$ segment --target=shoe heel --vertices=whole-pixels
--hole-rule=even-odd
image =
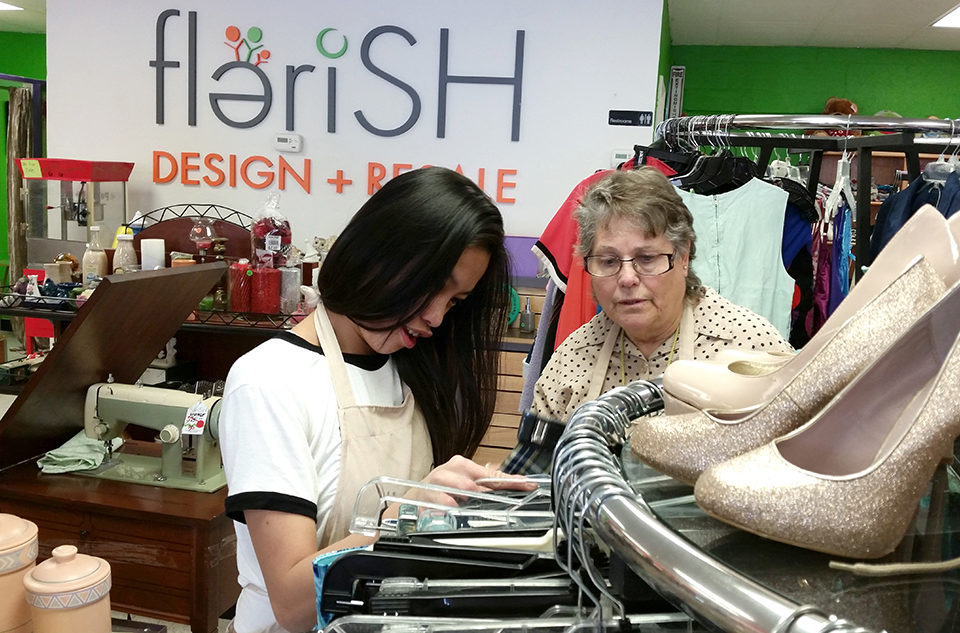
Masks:
[[[954,452],[952,444],[949,451],[942,455],[940,459],[940,463],[948,466],[952,465],[956,458]]]

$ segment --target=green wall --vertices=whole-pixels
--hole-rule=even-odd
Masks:
[[[821,113],[826,99],[832,96],[847,98],[858,104],[860,115],[872,115],[881,110],[892,110],[908,118],[924,118],[931,115],[954,118],[960,116],[960,103],[956,98],[956,87],[960,81],[960,52],[892,49],[697,46],[672,46],[670,50],[671,64],[686,67],[683,108],[686,115],[725,113],[770,114]]]
[[[0,73],[21,76],[36,79],[46,79],[46,36],[42,34],[35,34],[8,32],[0,32],[0,50],[5,51],[0,61]]]
[[[0,74],[12,75],[34,79],[46,79],[46,39],[44,34],[33,34],[9,32],[0,32],[0,48],[4,53],[0,60]],[[0,265],[7,265],[9,261],[9,252],[7,238],[7,208],[6,143],[6,134],[9,93],[7,87],[23,85],[0,80],[0,193],[0,246]],[[8,280],[2,279],[0,284],[6,284]]]

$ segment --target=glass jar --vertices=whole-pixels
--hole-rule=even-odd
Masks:
[[[113,274],[117,274],[132,270],[138,263],[137,255],[133,246],[133,234],[121,234],[116,236],[117,242],[117,246],[114,252],[111,269]]]
[[[89,232],[90,240],[83,255],[81,268],[82,270],[82,282],[85,288],[94,288],[101,278],[107,274],[108,264],[106,254],[100,243],[100,227],[95,225],[88,228]]]
[[[200,255],[205,255],[212,247],[214,238],[218,237],[213,227],[213,218],[199,217],[194,219],[194,223],[189,232],[189,239],[194,242]]]

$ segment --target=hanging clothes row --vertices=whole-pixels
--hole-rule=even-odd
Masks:
[[[851,276],[859,277],[886,242],[923,204],[934,203],[946,217],[960,208],[960,179],[957,174],[958,164],[957,122],[949,120],[902,119],[824,115],[714,115],[669,119],[658,126],[655,143],[673,147],[725,144],[757,148],[757,167],[766,165],[774,149],[811,150],[810,177],[806,187],[811,197],[818,195],[817,216],[807,220],[812,222],[810,257],[792,258],[796,252],[788,241],[789,211],[781,247],[785,264],[796,282],[789,341],[796,347],[802,346],[849,292]],[[857,188],[850,177],[852,158],[847,149],[855,150],[860,183],[871,181],[871,157],[874,150],[903,152],[914,176],[910,187],[891,196],[879,210],[875,227],[871,226],[870,187]],[[819,170],[824,150],[842,151],[835,184],[820,195]],[[824,129],[837,134],[829,138],[787,134],[784,130]],[[940,158],[927,166],[919,177],[919,152],[941,151]],[[915,138],[919,133],[949,135],[945,139]],[[851,136],[855,132],[886,132],[875,136]],[[810,278],[816,279],[812,292],[813,303],[809,302]],[[860,240],[854,239],[854,224]]]
[[[658,125],[653,145],[666,142],[671,145],[712,144],[720,137],[726,145],[757,148],[758,153],[757,164],[761,167],[768,165],[773,151],[780,149],[811,151],[810,176],[807,187],[811,195],[816,194],[823,151],[856,151],[856,171],[861,182],[871,182],[873,151],[895,152],[904,154],[912,181],[920,176],[920,152],[953,153],[952,163],[956,164],[957,135],[960,131],[960,125],[949,119],[924,119],[863,116],[783,114],[724,114],[667,119]],[[855,244],[856,276],[861,275],[877,250],[907,218],[893,217],[885,238],[878,237],[880,244],[872,246],[871,234],[870,187],[856,189],[854,215],[860,238]],[[840,136],[804,136],[803,131],[813,129],[836,133]],[[923,204],[916,201],[906,205],[912,210]],[[925,138],[931,134],[946,138]],[[877,229],[883,226],[878,216]],[[952,189],[951,183],[946,182],[944,187]],[[937,200],[948,206],[948,200]],[[863,136],[851,136],[861,132]],[[916,188],[910,193],[916,196]]]
[[[618,167],[621,171],[643,165],[654,167],[674,180],[689,206],[706,209],[697,230],[699,236],[697,270],[704,282],[724,287],[724,278],[737,280],[731,299],[771,319],[795,348],[802,346],[829,311],[831,287],[835,304],[842,298],[846,267],[839,260],[854,261],[857,276],[871,260],[869,188],[849,189],[838,200],[838,206],[827,214],[831,223],[825,221],[823,203],[816,205],[822,152],[827,151],[855,150],[859,178],[869,181],[872,150],[903,151],[910,165],[918,152],[931,150],[913,141],[919,132],[953,133],[954,124],[942,120],[824,115],[730,115],[672,118],[658,124],[652,144],[635,146],[635,157]],[[601,170],[589,175],[574,187],[547,226],[533,250],[554,283],[553,312],[536,337],[538,367],[530,367],[525,381],[535,381],[554,349],[572,332],[597,312],[586,273],[573,254],[577,231],[573,214],[587,189],[612,170]],[[765,274],[773,279],[755,300],[736,294],[747,287],[749,273],[744,265],[733,266],[726,275],[718,253],[713,253],[712,278],[707,241],[719,240],[720,228],[709,229],[712,196],[717,196],[715,207],[737,198],[747,199],[741,219],[750,231],[739,243],[763,250],[763,254],[749,253],[747,261],[765,260]],[[806,184],[782,161],[776,161],[783,169],[767,170],[775,150],[811,151],[810,170]],[[833,270],[837,283],[819,285],[827,293],[820,316],[814,315],[814,278]],[[878,217],[878,240],[898,227],[910,214],[889,212]],[[822,253],[837,264],[815,270],[820,259],[816,241],[826,244],[836,231],[846,242]],[[939,201],[948,207],[955,195],[960,200],[960,178],[948,175]],[[802,136],[807,129],[823,129],[841,132],[893,132],[882,136]],[[734,155],[732,147],[752,148],[756,160]],[[738,243],[724,232],[721,250]],[[854,243],[851,228],[856,222],[860,239]],[[780,267],[770,264],[776,259],[776,243],[779,247]],[[766,199],[761,207],[748,201]],[[776,188],[787,193],[786,202]],[[696,196],[707,196],[706,205]],[[760,187],[750,179],[763,180]]]

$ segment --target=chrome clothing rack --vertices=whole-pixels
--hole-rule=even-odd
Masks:
[[[591,562],[580,555],[588,528],[626,562],[628,566],[667,599],[702,622],[728,633],[870,633],[867,629],[825,613],[812,606],[799,604],[753,581],[709,556],[661,522],[644,499],[628,485],[610,448],[625,444],[627,428],[632,420],[656,408],[662,397],[659,387],[647,381],[635,381],[624,387],[615,388],[593,401],[583,404],[574,412],[555,451],[552,481],[558,528],[568,534],[568,551],[589,573]]]

